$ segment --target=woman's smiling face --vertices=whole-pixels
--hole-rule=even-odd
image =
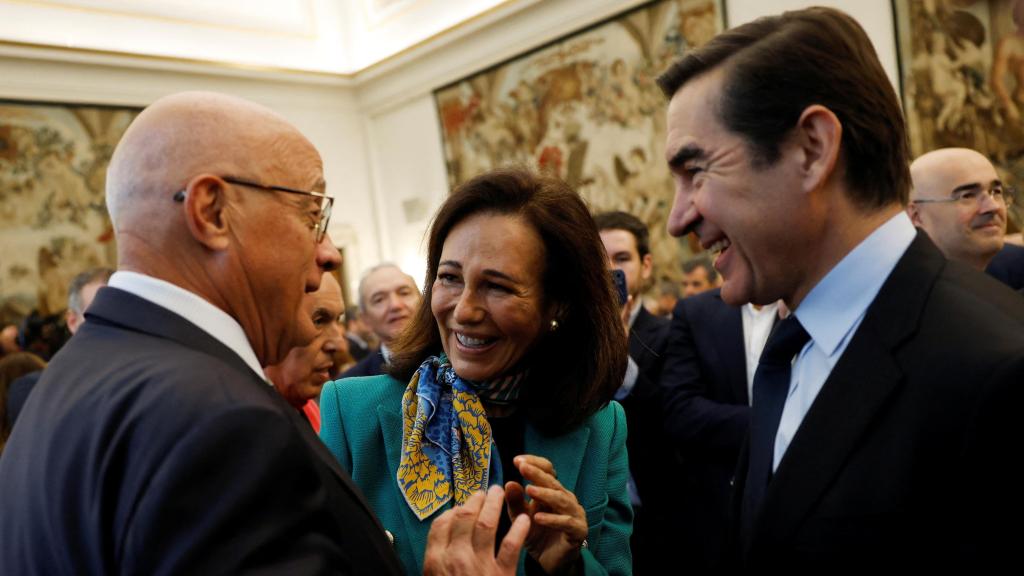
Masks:
[[[533,347],[545,331],[552,317],[544,298],[542,281],[545,263],[545,249],[539,234],[520,217],[506,214],[481,213],[470,216],[453,227],[444,242],[435,280],[432,287],[431,308],[441,336],[443,347],[455,371],[460,377],[472,381],[486,381],[508,374]]]

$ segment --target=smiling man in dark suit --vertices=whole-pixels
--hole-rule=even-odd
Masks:
[[[361,496],[312,430],[263,377],[261,366],[279,363],[293,347],[310,342],[317,330],[302,305],[304,294],[318,290],[323,272],[339,265],[341,257],[325,235],[332,199],[325,194],[321,158],[310,142],[276,113],[240,99],[209,93],[185,93],[161,99],[142,112],[128,129],[112,157],[107,180],[107,201],[117,240],[119,269],[96,297],[80,330],[44,373],[0,462],[0,574],[375,574],[400,572],[385,533]]]
[[[714,266],[723,274],[722,300],[733,305],[783,300],[793,312],[770,336],[754,379],[749,442],[736,480],[737,562],[749,569],[824,570],[901,569],[970,572],[1015,565],[1021,528],[1002,520],[1020,518],[1022,496],[1006,466],[1020,450],[1017,416],[1024,388],[1024,302],[1004,285],[957,262],[948,262],[924,233],[917,233],[904,210],[910,185],[907,138],[899,101],[863,29],[848,15],[829,8],[810,8],[733,27],[680,59],[658,81],[668,98],[666,156],[677,187],[668,229],[676,236],[695,231],[702,245],[718,253]]]

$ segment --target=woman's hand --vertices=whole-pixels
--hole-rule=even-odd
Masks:
[[[574,494],[562,486],[550,461],[536,455],[521,455],[514,458],[514,463],[522,476],[529,484],[525,489],[518,482],[507,482],[505,486],[505,497],[510,517],[515,518],[524,513],[532,520],[526,542],[527,551],[549,575],[569,567],[579,558],[582,546],[589,533],[585,512]],[[530,497],[530,502],[526,502],[526,496]]]

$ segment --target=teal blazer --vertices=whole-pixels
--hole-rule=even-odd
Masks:
[[[394,537],[395,550],[408,574],[421,574],[428,532],[433,519],[451,507],[451,502],[421,522],[412,512],[399,491],[396,478],[402,439],[401,401],[406,385],[387,375],[344,379],[326,383],[321,394],[321,438],[363,492],[383,525]],[[627,489],[628,465],[626,446],[626,420],[621,406],[613,401],[576,429],[557,437],[545,436],[526,423],[524,451],[550,459],[558,473],[558,480],[576,496],[586,513],[588,526],[588,548],[582,552],[586,575],[606,574],[627,575],[633,573],[629,543],[633,514]],[[519,574],[524,574],[524,554],[520,561]]]

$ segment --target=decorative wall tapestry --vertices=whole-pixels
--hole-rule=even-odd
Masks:
[[[894,0],[904,105],[909,127],[912,154],[916,156],[934,149],[953,146],[973,148],[988,156],[1004,179],[1019,189],[1024,182],[1024,26],[1024,0]],[[1019,192],[1010,216],[1009,232],[1019,232],[1024,223]]]
[[[725,19],[721,2],[712,0],[666,0],[648,4],[435,91],[441,125],[449,182],[453,187],[490,168],[513,165],[527,166],[562,178],[581,193],[594,211],[623,210],[636,215],[649,226],[657,278],[681,279],[680,264],[698,247],[670,238],[664,228],[672,202],[673,188],[664,155],[666,102],[654,79],[687,50],[705,43],[723,28]]]
[[[104,200],[105,173],[113,148],[139,110],[91,106],[9,102],[0,102],[0,260],[0,321],[15,321],[35,308],[45,315],[59,312],[66,307],[67,287],[73,277],[90,266],[115,266],[116,254],[113,235]]]

